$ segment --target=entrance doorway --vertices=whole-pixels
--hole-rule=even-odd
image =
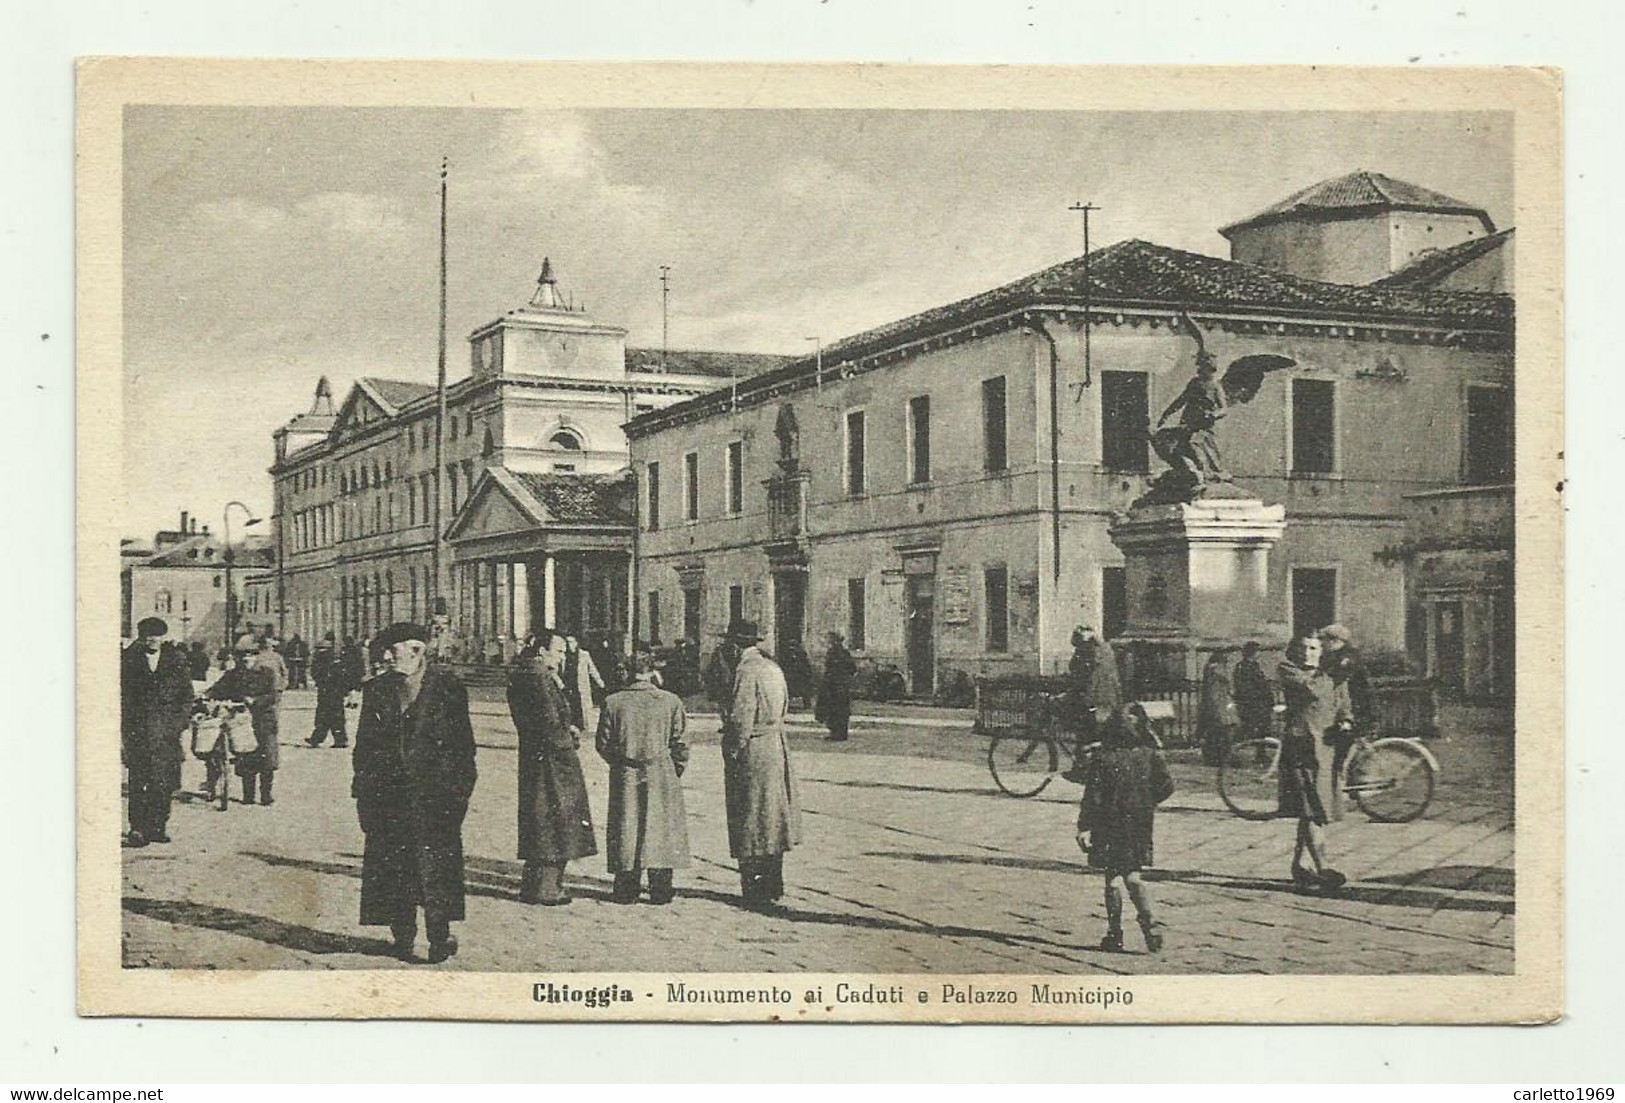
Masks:
[[[806,575],[799,571],[781,571],[773,574],[774,596],[774,643],[781,667],[804,646]]]
[[[911,575],[906,578],[905,601],[905,631],[907,658],[911,693],[916,696],[930,696],[934,691],[934,599],[935,575]]]
[[[1440,687],[1447,693],[1459,697],[1464,690],[1465,654],[1465,640],[1463,628],[1463,607],[1460,601],[1438,602],[1434,607],[1434,650],[1436,665],[1435,676]]]

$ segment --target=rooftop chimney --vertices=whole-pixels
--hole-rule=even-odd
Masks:
[[[181,510],[180,517],[179,532],[185,534],[189,532],[189,513],[185,510]]]

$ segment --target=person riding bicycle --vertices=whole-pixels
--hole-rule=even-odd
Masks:
[[[1073,656],[1069,664],[1070,687],[1066,702],[1066,718],[1076,734],[1074,764],[1061,776],[1077,784],[1084,781],[1084,749],[1098,739],[1099,723],[1121,705],[1121,692],[1115,654],[1109,643],[1089,626],[1078,626],[1072,633]]]

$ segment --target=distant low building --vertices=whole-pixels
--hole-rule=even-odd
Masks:
[[[137,623],[146,616],[159,616],[169,625],[169,639],[186,642],[201,640],[213,647],[224,643],[227,617],[226,560],[224,542],[188,512],[181,513],[179,529],[158,531],[150,543],[132,539],[121,544],[122,635],[131,639]],[[237,603],[238,624],[242,624],[244,587],[248,576],[274,566],[274,552],[267,537],[255,534],[235,543],[230,592]]]

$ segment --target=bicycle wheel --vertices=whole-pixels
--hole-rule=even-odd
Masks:
[[[1279,809],[1279,741],[1273,737],[1236,742],[1228,747],[1219,767],[1218,788],[1222,800],[1231,811],[1244,819],[1262,820],[1274,817]]]
[[[994,737],[988,750],[988,764],[995,783],[1002,792],[1015,797],[1031,797],[1042,791],[1050,782],[1058,767],[1058,750],[1055,742],[1045,735],[1009,734]]]
[[[1435,770],[1429,755],[1413,741],[1399,736],[1375,741],[1356,754],[1349,764],[1344,789],[1370,818],[1378,822],[1395,823],[1409,822],[1421,816],[1430,804],[1435,789]]]

